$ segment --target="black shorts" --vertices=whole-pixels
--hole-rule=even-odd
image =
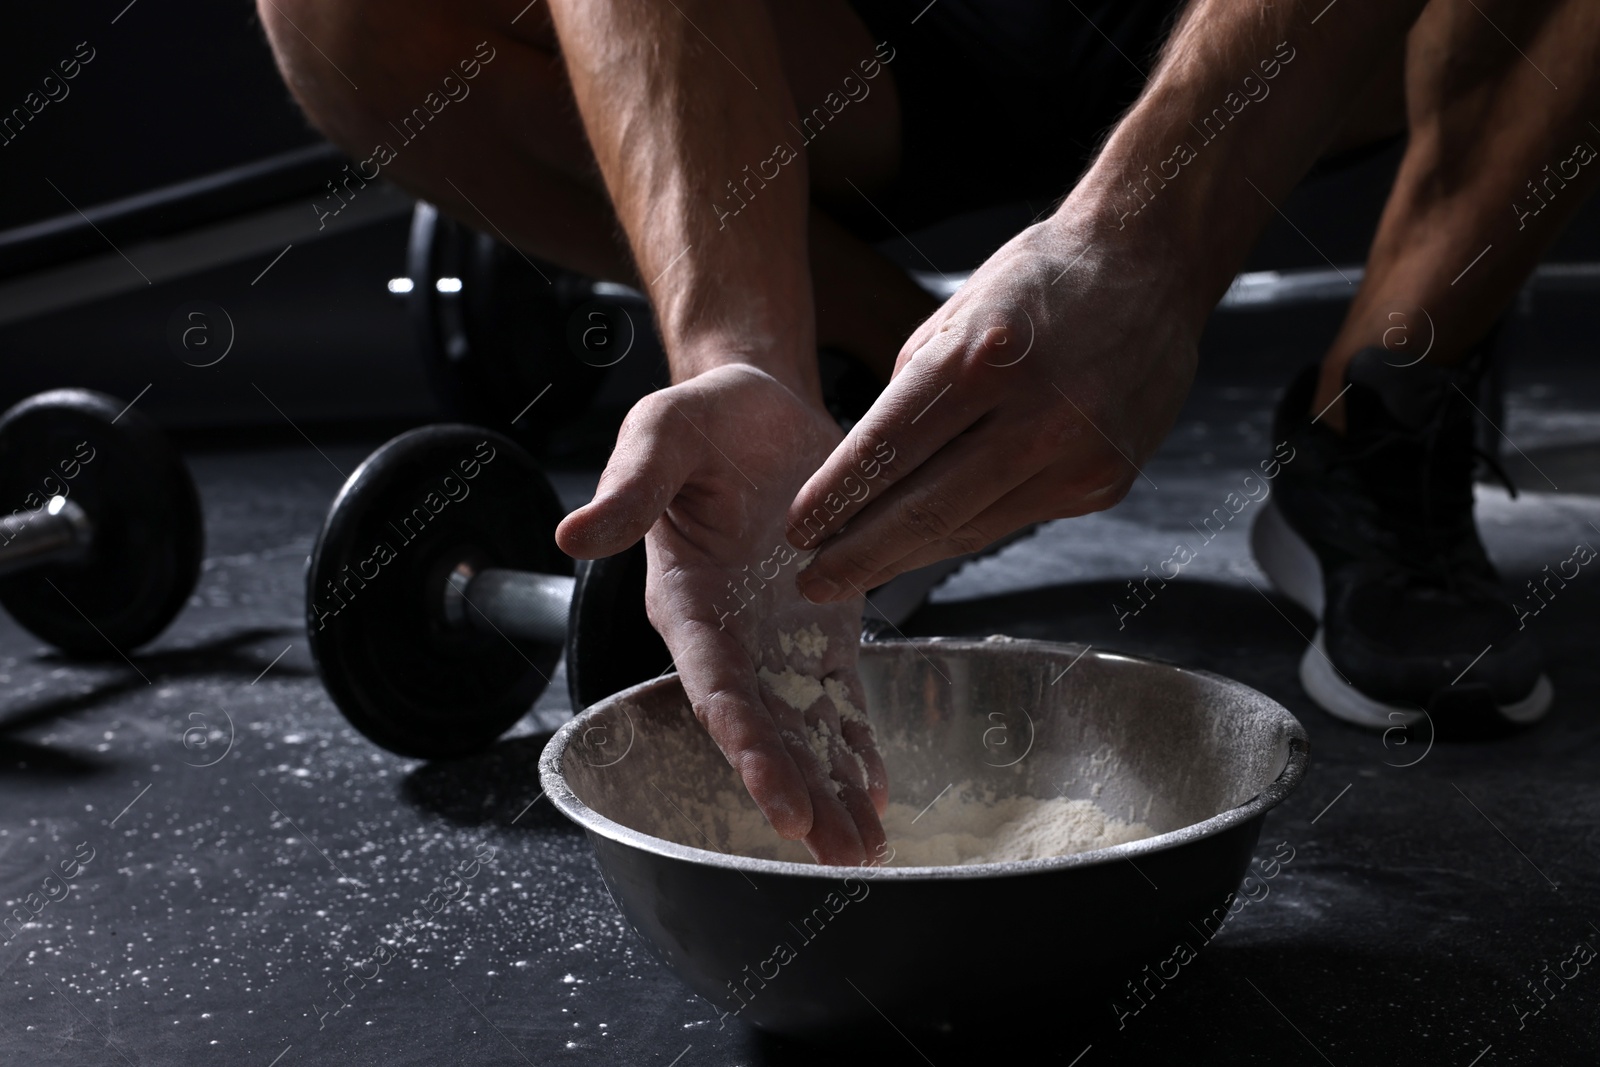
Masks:
[[[884,239],[970,210],[1030,200],[1042,211],[1069,191],[1111,128],[1139,94],[1183,0],[879,0],[849,0],[876,40],[894,48],[889,63],[901,101],[902,162],[893,186],[872,201],[883,214],[864,202],[829,204],[829,213],[866,240]]]

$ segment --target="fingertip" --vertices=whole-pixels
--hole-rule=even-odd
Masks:
[[[558,547],[564,554],[574,558],[591,558],[584,553],[587,547],[584,531],[586,505],[567,515],[558,525],[555,532],[555,540]]]
[[[815,821],[815,811],[803,775],[786,751],[779,755],[752,750],[741,764],[741,778],[748,792],[770,824],[780,837],[791,840],[803,839],[812,832]]]
[[[807,838],[804,842],[818,864],[826,866],[859,867],[866,861],[867,853],[858,836],[849,837],[844,841],[824,839],[823,835],[814,835]]]
[[[593,559],[618,554],[633,546],[647,531],[650,524],[638,516],[630,514],[623,501],[613,494],[597,498],[575,510],[564,518],[556,530],[556,544],[566,554],[577,559]]]
[[[880,779],[868,783],[868,794],[872,802],[874,809],[881,820],[886,814],[888,800],[887,783]]]
[[[799,807],[783,797],[770,797],[759,805],[769,822],[780,837],[789,840],[802,840],[811,833],[814,823],[814,815],[809,796],[802,796]]]

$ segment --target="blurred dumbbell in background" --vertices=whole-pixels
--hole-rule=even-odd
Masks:
[[[68,655],[83,658],[118,657],[156,637],[181,610],[197,583],[203,552],[203,527],[198,496],[186,466],[154,422],[114,397],[86,390],[64,388],[27,398],[0,417],[0,604],[26,629]]]

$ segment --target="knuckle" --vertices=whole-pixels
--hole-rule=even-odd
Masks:
[[[672,408],[671,400],[664,395],[664,391],[654,391],[636,401],[626,414],[621,425],[621,433],[636,434],[650,431],[658,426]]]
[[[952,361],[962,381],[983,380],[979,377],[996,365],[1005,363],[1011,358],[1008,351],[1012,346],[1009,342],[1013,333],[1001,325],[981,330],[975,327],[972,339],[952,353]]]

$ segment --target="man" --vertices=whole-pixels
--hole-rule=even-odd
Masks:
[[[1295,451],[1278,486],[1288,522],[1318,555],[1327,596],[1318,656],[1359,699],[1329,710],[1364,721],[1452,689],[1452,675],[1470,665],[1493,712],[1524,720],[1541,712],[1540,673],[1471,527],[1470,452],[1461,431],[1481,339],[1600,171],[1576,145],[1598,143],[1600,9],[1581,0],[1302,0],[1060,4],[1045,0],[816,0],[476,0],[448,6],[413,0],[261,0],[260,12],[291,90],[327,136],[363,158],[380,142],[383,174],[467,222],[572,270],[637,285],[651,296],[675,383],[643,399],[628,416],[593,501],[564,521],[557,539],[575,557],[610,555],[645,537],[652,567],[647,599],[698,715],[780,835],[803,839],[820,861],[853,865],[881,854],[886,781],[864,718],[854,662],[863,591],[906,570],[982,546],[1028,523],[1104,509],[1119,501],[1173,422],[1192,378],[1200,328],[1280,200],[1318,160],[1407,130],[1409,147],[1347,322],[1316,374],[1296,384],[1278,422]],[[938,308],[867,242],[985,202],[1066,193],[1057,210],[1001,247],[950,300]],[[817,348],[846,350],[893,381],[846,436],[821,407]],[[1437,332],[1425,364],[1381,355],[1395,308],[1425,309]]]

